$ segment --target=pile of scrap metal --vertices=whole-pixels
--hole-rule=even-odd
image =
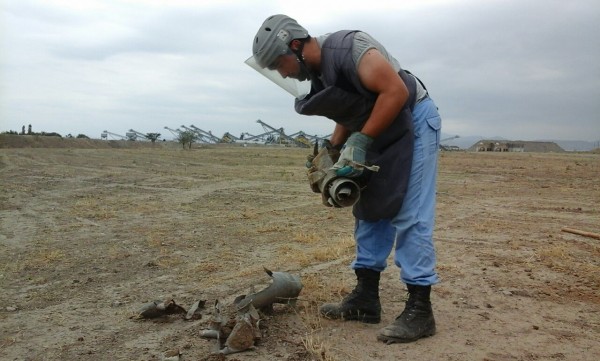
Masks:
[[[269,286],[258,292],[253,292],[248,295],[238,296],[229,307],[223,307],[219,300],[215,301],[213,312],[210,320],[208,329],[202,331],[200,336],[205,338],[216,339],[215,353],[226,354],[234,353],[252,349],[257,341],[261,339],[261,332],[259,327],[260,319],[259,311],[270,314],[273,310],[273,303],[286,304],[294,306],[303,287],[299,276],[284,272],[273,272],[265,268],[265,272],[271,277],[272,281]],[[201,312],[204,308],[206,300],[198,300],[187,310],[172,299],[163,301],[157,300],[143,305],[132,319],[152,319],[160,317],[180,314],[186,320],[197,320],[202,318]]]
[[[237,297],[234,301],[232,307],[234,315],[226,315],[222,306],[218,300],[215,303],[212,318],[208,329],[201,332],[201,337],[216,339],[215,352],[223,354],[234,353],[252,349],[262,336],[259,326],[260,318],[259,310],[263,312],[272,312],[274,303],[294,305],[303,286],[299,277],[286,272],[275,272],[265,269],[266,273],[272,278],[272,283],[262,291]]]

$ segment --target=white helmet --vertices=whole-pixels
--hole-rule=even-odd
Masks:
[[[253,46],[253,55],[256,62],[260,67],[264,68],[270,66],[275,61],[278,56],[290,53],[289,45],[293,39],[304,39],[309,37],[308,31],[293,19],[285,15],[280,14],[268,17],[263,23],[259,29],[254,39]]]

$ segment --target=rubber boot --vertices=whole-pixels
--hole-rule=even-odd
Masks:
[[[435,334],[436,328],[430,300],[430,296],[431,286],[424,286],[408,285],[409,297],[404,310],[391,325],[381,329],[377,339],[388,344],[413,342],[421,338],[431,336]]]
[[[380,273],[369,269],[356,269],[355,271],[357,278],[357,284],[354,290],[339,303],[328,303],[321,306],[320,312],[324,317],[332,319],[353,320],[368,323],[379,323],[381,319],[381,307],[379,297],[379,287]]]

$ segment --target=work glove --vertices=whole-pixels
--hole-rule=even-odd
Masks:
[[[333,146],[329,140],[323,140],[323,146],[327,149],[329,156],[334,163],[337,162],[340,156],[340,150],[342,147],[342,145],[337,146]],[[310,168],[309,169],[313,167],[313,161],[317,154],[311,154],[307,156],[306,168]],[[316,149],[315,147],[315,153],[317,150]]]
[[[367,150],[373,141],[373,138],[360,132],[353,132],[346,142],[345,147],[341,153],[338,161],[332,167],[335,171],[337,176],[353,178],[362,175],[364,169],[367,168],[371,169],[371,167],[367,167],[365,163]]]
[[[323,143],[323,144],[327,149],[328,150],[328,154],[333,162],[337,162],[340,156],[340,152],[342,148],[343,145],[335,145],[337,146],[332,145],[330,141],[326,139]]]

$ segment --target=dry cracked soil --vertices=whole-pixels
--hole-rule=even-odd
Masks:
[[[309,190],[304,166],[307,149],[259,146],[196,145],[188,151],[175,144],[131,145],[122,142],[64,141],[46,145],[42,140],[20,143],[13,137],[2,137],[0,144],[0,360],[164,360],[168,352],[181,352],[181,360],[470,360],[600,360],[600,239],[563,231],[567,227],[597,234],[600,230],[600,153],[490,153],[440,152],[435,241],[441,282],[433,288],[432,298],[437,324],[437,335],[409,344],[384,345],[376,340],[377,331],[401,313],[407,292],[391,259],[382,276],[381,293],[384,315],[379,326],[321,319],[316,311],[322,302],[340,299],[354,287],[354,276],[349,267],[354,252],[352,210],[323,207],[319,196]],[[272,314],[261,314],[261,339],[253,350],[225,356],[214,354],[216,342],[199,337],[208,326],[213,308],[207,306],[200,319],[187,321],[177,314],[150,320],[132,318],[142,305],[153,300],[171,299],[186,308],[198,300],[230,304],[236,296],[267,287],[271,282],[262,267],[300,275],[304,286],[296,306],[276,305]]]

